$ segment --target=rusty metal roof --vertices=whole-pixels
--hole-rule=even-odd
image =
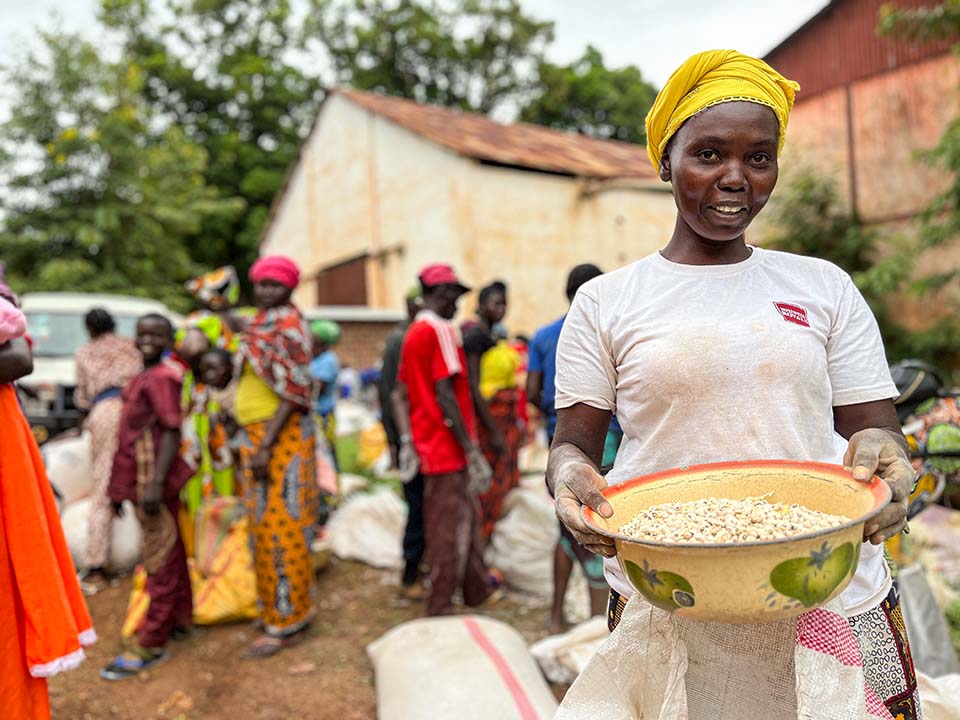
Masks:
[[[631,177],[657,180],[644,146],[616,141],[594,139],[570,132],[565,132],[525,123],[501,124],[482,115],[417,103],[413,101],[345,88],[336,88],[332,92],[346,98],[365,109],[389,120],[426,139],[467,157],[503,165],[590,178],[608,178]]]

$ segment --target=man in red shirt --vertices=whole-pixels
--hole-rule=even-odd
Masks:
[[[476,426],[465,356],[459,331],[450,321],[455,315],[459,298],[470,289],[461,283],[449,265],[435,264],[422,269],[419,277],[423,292],[423,308],[408,329],[402,346],[397,388],[393,392],[396,420],[401,436],[401,470],[407,474],[416,471],[416,458],[424,480],[424,521],[431,586],[427,608],[428,616],[453,614],[452,596],[457,588],[462,588],[465,603],[469,606],[481,605],[492,593],[482,558],[477,494],[489,486],[492,473],[476,441]]]

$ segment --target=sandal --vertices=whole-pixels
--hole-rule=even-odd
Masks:
[[[78,574],[78,578],[82,592],[87,596],[93,596],[109,587],[109,582],[103,573],[98,570],[85,570]]]
[[[302,638],[302,633],[297,633],[293,635],[285,637],[277,637],[266,635],[262,635],[252,642],[242,655],[242,659],[262,659],[274,656],[283,650],[299,643]]]
[[[157,655],[145,649],[126,652],[116,657],[111,664],[100,670],[100,677],[105,680],[112,681],[132,678],[149,669],[157,666],[168,660],[170,656],[168,652],[162,649]]]

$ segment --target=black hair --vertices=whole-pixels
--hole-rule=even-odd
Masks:
[[[168,336],[172,339],[174,336],[174,327],[170,319],[163,315],[156,313],[149,313],[140,317],[137,322],[138,324],[145,321],[155,322],[159,322],[165,325],[168,332]]]
[[[573,268],[569,273],[566,286],[566,294],[569,301],[572,302],[577,292],[581,286],[590,280],[603,274],[601,270],[596,265],[590,264],[582,264]]]
[[[497,280],[479,290],[478,303],[481,307],[490,296],[496,293],[501,293],[506,295],[507,290],[507,286],[503,281]]]
[[[515,334],[515,340],[524,344],[529,345],[531,341],[530,337],[521,333]]]
[[[217,347],[213,347],[201,353],[200,360],[209,355],[213,355],[223,361],[228,367],[232,364],[233,358],[232,354],[224,348]]]
[[[113,318],[107,310],[101,307],[97,307],[90,310],[85,317],[85,324],[91,336],[96,337],[114,331],[115,327],[115,322]]]

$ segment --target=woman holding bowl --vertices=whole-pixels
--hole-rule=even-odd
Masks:
[[[895,588],[882,553],[882,542],[904,529],[907,497],[915,479],[892,400],[899,394],[890,377],[876,320],[848,275],[830,262],[750,246],[743,235],[770,198],[778,179],[778,160],[797,86],[759,60],[731,51],[708,51],[691,57],[670,77],[646,119],[648,156],[663,182],[670,182],[677,209],[675,229],[663,249],[619,270],[594,279],[580,289],[565,322],[558,348],[556,380],[558,423],[547,472],[559,517],[585,547],[606,557],[606,577],[611,587],[609,623],[614,629],[633,591],[614,558],[613,540],[593,533],[580,517],[583,504],[609,518],[613,511],[600,492],[606,486],[660,470],[730,460],[779,459],[843,463],[859,481],[877,474],[890,486],[894,501],[867,526],[857,573],[840,598],[849,625],[827,631],[830,640],[855,635],[867,684],[895,718],[920,718],[915,678]],[[605,478],[598,474],[604,438],[614,412],[625,434],[614,467]],[[686,694],[696,704],[699,654],[691,646],[686,673]],[[775,703],[758,710],[756,717],[797,717]],[[736,673],[736,663],[712,673]]]

